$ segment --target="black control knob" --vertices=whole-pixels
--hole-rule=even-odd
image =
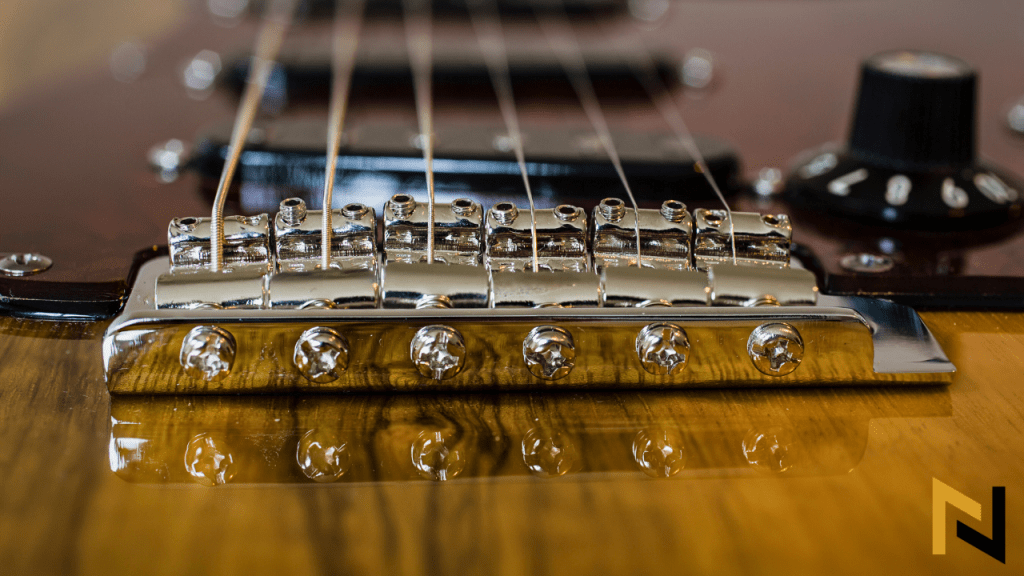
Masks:
[[[994,227],[1020,217],[1024,190],[1018,179],[976,161],[976,101],[977,75],[967,63],[945,55],[914,51],[896,51],[877,54],[863,64],[849,143],[846,147],[831,146],[812,152],[800,163],[787,180],[787,195],[798,206],[895,226],[918,229],[973,229]]]

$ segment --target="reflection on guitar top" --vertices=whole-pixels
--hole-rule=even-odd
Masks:
[[[950,392],[943,388],[908,391],[794,390],[751,393],[728,392],[547,394],[438,396],[418,395],[381,396],[237,397],[111,397],[110,469],[130,483],[198,483],[204,485],[267,483],[357,483],[458,480],[519,477],[554,478],[690,478],[751,475],[815,476],[844,474],[856,468],[867,446],[871,418],[951,416]]]

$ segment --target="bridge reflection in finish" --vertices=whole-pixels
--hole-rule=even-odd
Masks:
[[[488,395],[112,397],[112,424],[109,451],[111,470],[131,483],[196,483],[209,486],[260,483],[361,483],[533,478],[688,478],[750,475],[807,476],[844,474],[856,468],[867,446],[871,418],[951,416],[949,390],[928,388],[904,390],[877,388],[730,391],[555,393]]]

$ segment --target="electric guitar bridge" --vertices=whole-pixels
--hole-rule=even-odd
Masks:
[[[620,198],[606,198],[590,213],[570,204],[530,212],[505,201],[486,208],[469,198],[435,205],[433,262],[430,253],[426,206],[401,193],[383,205],[379,224],[373,208],[354,203],[333,211],[330,265],[320,266],[322,211],[307,210],[301,199],[285,199],[277,214],[225,218],[224,269],[210,269],[210,218],[177,218],[168,227],[169,256],[142,265],[125,308],[104,334],[103,356],[109,390],[120,393],[195,393],[311,391],[462,391],[532,389],[736,387],[948,382],[954,369],[919,317],[908,307],[881,300],[820,295],[815,278],[791,253],[792,227],[787,216],[687,208],[681,201],[667,200],[660,209],[628,209]],[[374,241],[378,224],[383,228],[383,244]]]

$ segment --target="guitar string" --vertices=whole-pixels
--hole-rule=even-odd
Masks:
[[[513,92],[504,35],[496,0],[466,0],[470,9],[471,19],[498,101],[499,106],[521,174],[530,209],[532,253],[532,268],[534,272],[539,272],[538,242],[535,204],[526,164],[523,144]]]
[[[737,264],[737,256],[734,225],[731,208],[707,165],[704,157],[683,118],[679,105],[657,70],[657,66],[638,33],[633,39],[632,52],[639,56],[639,61],[632,61],[631,66],[636,76],[683,148],[687,151],[724,207],[729,220],[731,248],[733,264]]]
[[[542,0],[533,0],[533,8],[543,33],[569,79],[592,126],[597,134],[599,141],[612,163],[633,207],[637,257],[637,267],[642,267],[642,257],[638,206],[624,171],[604,114],[590,78],[580,45],[562,2],[558,1],[549,3]]]
[[[216,193],[212,215],[211,246],[211,269],[219,273],[223,269],[224,223],[224,208],[227,194],[254,120],[261,103],[268,79],[275,66],[275,60],[294,13],[295,0],[275,0],[269,7],[260,28],[252,57],[247,81],[235,119],[227,154]]]
[[[351,83],[364,13],[365,0],[337,0],[335,4],[335,16],[332,58],[332,80],[327,137],[327,158],[322,207],[321,269],[326,270],[331,266],[333,227],[332,223],[333,197],[338,155],[341,142]]]
[[[433,159],[434,138],[432,112],[432,10],[428,0],[403,0],[403,8],[406,42],[413,79],[421,145],[423,153],[428,194],[428,239],[427,259],[429,264],[434,264],[434,213],[435,209]]]

